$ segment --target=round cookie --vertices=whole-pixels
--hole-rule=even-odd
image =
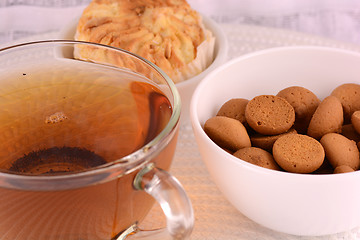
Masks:
[[[273,157],[280,167],[289,172],[296,173],[309,173],[313,172],[319,168],[322,164],[326,155],[322,146],[317,140],[306,135],[298,134],[286,134],[278,139],[274,144],[273,149]]]
[[[351,116],[355,111],[360,110],[360,86],[359,84],[351,83],[347,83],[339,86],[332,91],[331,95],[337,97],[341,103],[343,107],[344,114],[344,118],[345,122],[349,122],[351,117]]]
[[[301,118],[306,118],[310,115],[311,116],[315,111],[320,102],[318,98],[314,93],[307,89],[303,87],[298,86],[294,86],[283,89],[276,95],[283,98],[287,100],[293,107],[295,111],[296,117]]]
[[[340,102],[336,97],[332,96],[328,96],[321,102],[312,117],[308,129],[307,134],[312,137],[316,139],[320,139],[325,134],[333,132],[337,133],[341,132],[343,121],[343,110],[342,106]]]
[[[293,107],[295,111],[295,121],[294,128],[300,132],[306,133],[306,131],[312,116],[321,101],[318,98],[314,93],[307,89],[303,87],[297,86],[293,86],[284,89],[279,92],[276,96],[286,99]]]
[[[275,135],[283,133],[289,130],[292,126],[295,120],[295,112],[293,107],[283,98],[272,95],[261,95],[256,97],[249,101],[247,105],[245,110],[245,114],[246,120],[249,126],[257,132],[261,134],[268,135]]]
[[[258,147],[269,152],[272,152],[273,145],[276,140],[282,136],[286,134],[296,134],[297,132],[295,129],[291,128],[291,129],[284,133],[277,135],[265,135],[257,134],[259,133],[250,136],[250,138],[252,146],[257,147]]]
[[[356,170],[360,167],[359,151],[355,142],[346,138],[343,135],[335,133],[328,133],[321,138],[320,142],[325,150],[326,156],[332,166],[335,168],[339,166],[344,165],[348,166],[355,170]]]
[[[339,166],[335,168],[333,173],[335,174],[340,173],[354,172],[354,168],[353,170],[351,167],[344,165],[340,165],[342,166]]]
[[[248,147],[240,149],[233,154],[234,156],[252,164],[262,167],[275,170],[280,170],[279,166],[278,165],[275,161],[272,155],[268,152],[262,149],[255,147]]]
[[[233,151],[246,147],[250,147],[251,145],[250,139],[248,134],[245,128],[241,122],[237,120],[230,118],[222,116],[216,116],[211,118],[206,121],[204,126],[204,130],[209,137],[211,139],[218,145],[223,148]]]
[[[360,111],[355,111],[351,116],[351,122],[353,126],[353,127],[358,134],[360,133]]]
[[[245,114],[245,110],[246,106],[249,101],[250,100],[239,98],[233,98],[235,99],[231,99],[223,104],[219,110],[217,114],[217,116],[224,116],[236,119],[243,123],[244,124],[246,123]]]

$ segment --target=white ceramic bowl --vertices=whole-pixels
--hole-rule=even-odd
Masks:
[[[217,67],[224,63],[227,59],[228,47],[228,42],[225,34],[222,30],[220,26],[215,21],[208,17],[202,15],[204,26],[212,32],[216,39],[215,42],[214,60],[209,66],[209,67],[199,74],[189,79],[182,82],[177,83],[176,86],[180,94],[182,104],[181,123],[188,123],[190,120],[189,112],[191,97],[196,87],[201,80],[208,74]],[[76,18],[65,25],[61,30],[59,34],[59,39],[74,40],[77,25],[79,18]]]
[[[215,116],[220,106],[228,100],[237,97],[251,99],[257,95],[266,94],[275,94],[283,88],[296,85],[305,87],[314,92],[321,99],[329,95],[332,90],[339,85],[347,82],[360,83],[360,54],[348,51],[321,47],[285,47],[259,51],[230,61],[206,76],[198,86],[193,96],[190,109],[192,125],[201,155],[213,180],[228,200],[242,213],[254,221],[268,228],[281,232],[298,235],[325,235],[344,231],[360,226],[360,171],[342,174],[326,174],[322,175],[306,174],[296,174],[271,170],[256,166],[239,159],[226,152],[216,145],[205,133],[202,128],[205,121],[211,117]]]

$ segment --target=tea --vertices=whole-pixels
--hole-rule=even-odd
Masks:
[[[102,165],[107,163],[103,158],[88,150],[76,147],[55,147],[46,149],[32,152],[19,159],[12,163],[12,165],[9,170],[10,172],[19,173],[25,173],[37,175],[51,175],[61,173],[72,173]]]
[[[0,75],[0,147],[0,171],[14,174],[37,175],[62,175],[90,169],[121,158],[137,150],[153,139],[168,123],[172,110],[170,102],[159,88],[134,73],[116,70],[112,68],[79,61],[57,59],[56,63],[38,62],[28,67],[21,66],[21,72],[10,68]],[[134,190],[132,184],[136,171],[122,176],[114,176],[113,180],[76,189],[70,185],[67,190],[40,191],[0,188],[0,239],[77,239],[112,239],[120,232],[134,223],[143,219],[153,204],[153,199],[144,192]],[[159,168],[169,169],[176,143],[175,137],[153,160]]]
[[[2,79],[0,91],[0,139],[2,143],[0,147],[0,168],[14,172],[33,174],[80,171],[119,159],[137,150],[155,137],[166,125],[171,115],[171,106],[169,101],[157,87],[145,81],[145,79],[135,81],[134,76],[126,72],[118,73],[110,68],[106,69],[106,75],[97,73],[89,64],[80,62],[81,70],[65,64],[54,67],[47,66],[43,63],[41,69],[32,69],[30,74],[25,68],[19,73],[9,71],[6,79]],[[87,160],[81,160],[83,154]],[[52,165],[59,170],[51,169]],[[60,164],[66,165],[64,169]]]

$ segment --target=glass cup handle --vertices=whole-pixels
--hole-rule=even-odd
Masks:
[[[162,229],[154,230],[140,230],[135,223],[134,225],[122,234],[126,238],[119,238],[117,239],[136,240],[160,239],[163,240],[177,240],[188,239],[193,228],[194,222],[194,215],[191,203],[187,195],[178,180],[167,172],[163,170],[156,168],[154,164],[150,163],[143,168],[136,176],[133,183],[135,189],[144,191],[151,195],[160,205],[166,217],[167,227]]]

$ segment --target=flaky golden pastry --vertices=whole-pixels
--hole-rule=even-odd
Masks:
[[[143,57],[155,64],[168,74],[175,83],[189,78],[196,75],[202,71],[212,62],[212,58],[214,45],[214,39],[209,31],[204,29],[201,16],[184,0],[93,0],[84,11],[78,23],[75,39],[78,40],[99,43],[121,48],[127,50]],[[82,49],[77,52],[78,58],[86,59],[90,59],[103,62],[105,57],[103,53],[94,53],[89,49]]]

